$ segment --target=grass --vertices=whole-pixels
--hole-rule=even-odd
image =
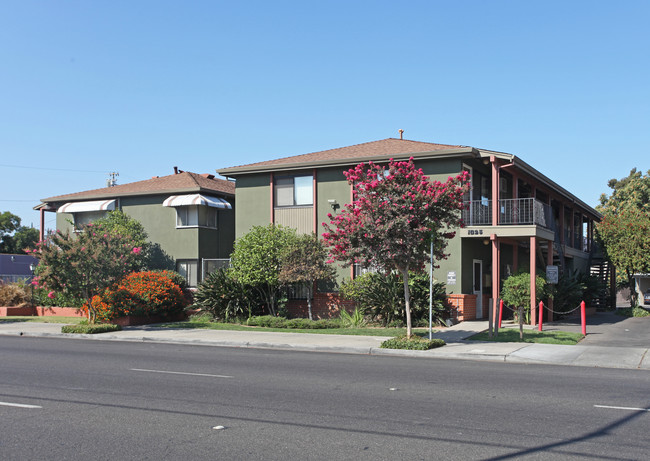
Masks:
[[[4,317],[0,317],[0,323],[27,322],[46,323],[69,324],[78,324],[86,319],[82,317],[75,317],[53,316],[6,316]]]
[[[560,331],[542,331],[526,329],[523,332],[523,341],[521,340],[518,328],[500,328],[497,338],[488,339],[488,332],[486,331],[468,338],[470,340],[494,342],[514,342],[537,343],[549,344],[570,345],[574,345],[584,338],[580,333],[575,333]]]
[[[61,331],[62,333],[83,334],[95,334],[111,332],[118,331],[122,330],[121,326],[113,324],[78,324],[74,325],[66,325],[62,326]]]

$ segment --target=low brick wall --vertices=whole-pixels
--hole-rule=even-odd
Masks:
[[[59,307],[27,306],[23,306],[19,307],[0,307],[0,316],[56,316],[79,317],[85,317],[85,314],[78,308]]]
[[[476,295],[470,294],[451,294],[447,296],[447,305],[452,311],[452,318],[457,318],[458,321],[472,320],[476,320]]]
[[[340,309],[343,308],[350,313],[354,311],[355,307],[355,302],[343,299],[338,293],[315,293],[312,302],[312,314],[314,319],[323,319],[338,318],[340,314]],[[308,318],[308,311],[307,300],[288,300],[287,307],[289,317],[294,318]]]

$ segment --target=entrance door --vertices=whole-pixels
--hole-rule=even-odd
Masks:
[[[476,318],[478,319],[483,318],[483,308],[482,304],[483,298],[482,293],[483,295],[482,266],[482,260],[473,260],[473,294],[477,295],[476,302]]]

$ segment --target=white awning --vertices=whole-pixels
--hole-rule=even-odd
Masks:
[[[91,201],[79,202],[73,202],[67,203],[60,207],[57,211],[57,213],[75,213],[79,212],[100,211],[111,211],[115,210],[116,199],[112,199],[110,200]]]
[[[205,196],[200,194],[192,194],[190,195],[170,196],[163,202],[163,206],[173,207],[193,205],[201,205],[224,209],[233,209],[229,202],[221,198]]]

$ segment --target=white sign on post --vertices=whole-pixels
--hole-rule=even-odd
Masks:
[[[559,273],[558,266],[552,265],[547,265],[546,268],[546,278],[548,283],[552,284],[556,284],[558,283]]]
[[[447,274],[447,285],[455,285],[456,283],[456,272],[454,271],[449,271]]]

